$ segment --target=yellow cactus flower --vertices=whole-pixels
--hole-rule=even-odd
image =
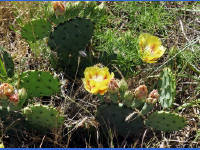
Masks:
[[[145,62],[149,63],[153,63],[157,62],[157,59],[161,57],[163,55],[165,51],[165,47],[162,46],[162,42],[161,41],[158,37],[150,35],[151,34],[146,33],[142,33],[139,37],[139,43],[140,49],[139,51],[141,59]]]
[[[103,95],[107,92],[109,85],[109,84],[111,80],[114,76],[114,75],[112,72],[110,75],[109,70],[107,67],[103,67],[101,68],[97,66],[92,66],[94,67],[87,67],[84,72],[85,79],[82,79],[84,84],[84,88],[89,92],[96,95],[97,94]]]

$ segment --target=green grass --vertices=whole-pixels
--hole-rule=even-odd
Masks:
[[[111,55],[116,54],[116,58],[109,63],[115,64],[119,67],[123,74],[127,77],[133,75],[136,71],[134,66],[141,64],[141,61],[138,54],[138,37],[140,33],[146,32],[157,35],[162,38],[167,38],[167,26],[171,25],[174,19],[172,15],[166,11],[161,3],[155,2],[150,3],[134,2],[114,2],[106,6],[107,11],[110,13],[109,18],[109,26],[100,29],[95,33],[94,38],[98,43],[95,49],[98,51],[104,51]]]
[[[83,17],[90,18],[95,24],[95,32],[91,44],[93,52],[103,52],[103,53],[97,62],[99,62],[105,65],[113,64],[117,66],[126,77],[132,76],[136,72],[135,67],[141,63],[138,53],[138,37],[140,33],[147,32],[158,36],[165,39],[168,35],[167,27],[171,25],[175,18],[173,17],[172,13],[167,11],[162,3],[158,2],[149,2],[145,3],[141,2],[119,2],[103,3],[100,5],[96,2],[88,2],[90,3],[81,2],[75,5],[72,3],[67,4],[67,8],[66,15],[60,18],[56,18],[52,11],[51,4],[44,2],[46,3],[39,3],[33,4],[35,7],[31,8],[32,5],[27,7],[30,11],[28,16],[32,19],[43,18],[52,21],[57,24],[66,20],[71,19],[77,17]],[[31,48],[37,55],[41,52],[45,51],[41,44],[31,44]],[[30,21],[28,18],[23,16],[18,19],[18,25],[23,26],[25,22]],[[18,5],[14,2],[14,6],[16,4],[19,8],[23,6]],[[35,6],[39,9],[36,12]],[[17,12],[17,14],[21,12]]]

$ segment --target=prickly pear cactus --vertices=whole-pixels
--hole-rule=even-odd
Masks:
[[[157,130],[168,132],[172,131],[176,131],[180,130],[185,127],[186,123],[186,122],[185,118],[181,116],[178,114],[165,111],[159,111],[152,113],[147,119],[145,122],[146,125],[153,128]]]
[[[102,104],[104,105],[100,105],[97,110],[97,119],[103,127],[107,128],[108,129],[110,128],[116,130],[119,135],[124,136],[138,134],[143,127],[144,127],[143,120],[141,117],[136,115],[130,118],[135,118],[133,119],[127,119],[128,116],[133,113],[133,110],[124,106],[120,106],[117,104]]]
[[[67,75],[70,71],[70,76],[75,77],[76,73],[78,77],[81,77],[85,67],[92,65],[92,57],[91,57],[84,52],[83,52],[92,37],[94,25],[93,24],[89,19],[79,18],[75,18],[77,19],[72,19],[59,24],[56,28],[55,26],[53,33],[52,31],[49,37],[48,44],[48,45],[53,51],[57,52],[58,59],[57,62],[58,66],[56,67],[63,69],[66,73]],[[80,64],[79,61],[79,56],[81,56],[81,51],[88,56],[84,57],[81,57]],[[77,67],[74,66],[79,66],[78,73],[77,71]]]
[[[176,92],[176,83],[175,78],[170,68],[164,68],[163,71],[160,76],[161,76],[159,81],[160,93],[159,91],[160,96],[159,101],[163,108],[167,108],[171,107],[174,101]]]
[[[56,108],[49,106],[39,104],[35,104],[26,107],[23,112],[25,116],[26,120],[31,126],[32,127],[39,130],[45,130],[45,131],[58,128],[63,125],[64,121],[64,117],[63,116]]]
[[[106,127],[114,128],[114,129],[119,135],[124,136],[138,134],[140,131],[144,126],[144,116],[146,115],[153,110],[154,104],[155,103],[147,102],[146,100],[140,99],[136,99],[136,97],[135,92],[133,92],[128,90],[128,85],[124,79],[120,81],[116,80],[112,80],[112,81],[109,86],[109,90],[107,100],[100,105],[97,110],[97,120],[99,120],[100,124]],[[145,99],[148,97],[144,98]]]
[[[37,71],[31,70],[33,71],[28,71],[24,72],[20,75],[19,88],[24,88],[26,89],[28,98],[44,96],[50,96],[59,92],[60,90],[60,84],[59,80],[48,72],[41,71]]]
[[[43,39],[44,37],[48,37],[50,33],[51,29],[51,23],[43,19],[36,19],[38,20],[34,20],[26,24],[22,27],[21,32],[22,37],[28,41],[29,42],[35,42],[40,39]]]
[[[6,73],[8,77],[12,77],[14,74],[14,63],[12,59],[11,55],[4,50],[2,50],[4,49],[0,47],[0,59],[1,59],[6,70]]]
[[[77,19],[72,19],[63,23],[61,23],[56,27],[55,27],[53,32],[51,32],[48,42],[48,44],[52,50],[62,55],[64,55],[64,57],[68,56],[70,54],[72,55],[74,52],[77,56],[80,50],[84,50],[84,49],[88,43],[92,36],[93,32],[93,28],[94,28],[92,23],[89,19],[79,18],[75,18]]]

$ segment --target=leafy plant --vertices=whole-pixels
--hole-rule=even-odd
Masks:
[[[2,79],[6,80],[8,77],[12,77],[14,74],[14,63],[10,54],[7,52],[1,47],[0,48],[0,76],[2,81]]]

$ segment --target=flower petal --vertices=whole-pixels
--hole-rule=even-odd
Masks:
[[[114,75],[112,72],[110,75],[109,71],[110,70],[106,67],[101,68],[97,66],[92,66],[94,67],[87,67],[84,72],[85,79],[82,79],[84,86],[85,89],[89,92],[93,94],[99,94],[103,95],[106,91],[107,92],[109,84],[111,80],[114,76]]]
[[[141,58],[144,62],[151,63],[155,63],[159,57],[160,58],[163,55],[165,51],[165,47],[163,47],[161,41],[158,37],[150,35],[151,34],[146,33],[142,33],[139,37],[139,47],[140,45],[139,53]]]

